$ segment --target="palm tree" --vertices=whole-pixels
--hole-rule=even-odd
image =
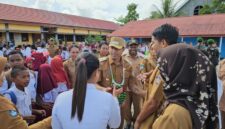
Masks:
[[[156,9],[156,11],[151,12],[151,14],[150,18],[152,19],[156,19],[170,17],[176,17],[182,15],[181,12],[177,12],[176,10],[178,2],[174,3],[173,0],[161,0],[162,7],[161,10],[158,6],[154,5],[154,6]]]

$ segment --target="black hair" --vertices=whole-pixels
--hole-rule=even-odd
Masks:
[[[45,44],[41,44],[41,48],[45,48]]]
[[[12,55],[19,54],[23,59],[23,55],[20,51],[16,50],[11,51],[8,55],[8,57]]]
[[[32,45],[31,48],[37,50],[36,46],[34,45]]]
[[[22,48],[22,45],[18,45],[17,48]]]
[[[72,48],[77,48],[80,52],[80,48],[76,45],[73,45],[69,47],[69,51],[71,51]]]
[[[16,66],[12,68],[11,72],[11,76],[12,78],[16,78],[19,74],[20,73],[23,71],[28,70],[25,66]]]
[[[62,49],[62,50],[67,51],[67,47],[64,46]]]
[[[103,42],[99,44],[99,48],[100,48],[104,45],[107,45],[108,47],[108,43],[107,42]]]
[[[179,37],[179,32],[177,28],[176,27],[169,24],[164,24],[160,26],[161,27],[156,28],[152,34],[155,38],[159,41],[165,40],[168,44],[169,45],[175,44],[177,43],[178,35]]]
[[[87,80],[90,79],[90,78],[94,71],[98,69],[100,64],[98,58],[94,55],[90,53],[86,52],[87,53],[82,52],[78,57],[76,61],[76,73],[75,84],[73,88],[72,108],[71,114],[71,118],[74,118],[75,114],[77,113],[78,118],[79,122],[82,121],[83,114],[84,110],[86,94],[87,84]]]

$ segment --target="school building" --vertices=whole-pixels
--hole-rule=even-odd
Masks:
[[[127,40],[128,40],[132,38],[138,39],[136,40],[141,43],[144,42],[150,42],[151,40],[151,35],[155,28],[159,27],[161,25],[166,23],[171,24],[175,26],[179,29],[180,36],[178,42],[185,42],[189,44],[192,44],[193,46],[197,44],[197,37],[202,36],[206,41],[208,38],[212,38],[216,40],[221,54],[220,56],[225,59],[225,14],[213,14],[211,15],[203,15],[197,16],[179,17],[169,18],[150,20],[146,20],[134,21],[130,22],[122,27],[121,27],[109,35],[110,36],[117,36],[125,38]]]
[[[112,22],[95,19],[71,15],[53,12],[43,10],[21,7],[12,5],[4,4],[0,4],[0,42],[7,42],[5,43],[13,42],[17,45],[28,44],[32,44],[42,39],[46,41],[50,38],[55,38],[56,40],[60,40],[64,43],[68,43],[83,42],[87,35],[100,35],[105,39],[107,34],[109,34],[120,26]]]

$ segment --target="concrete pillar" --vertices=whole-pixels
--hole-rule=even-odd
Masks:
[[[41,40],[45,40],[43,29],[43,27],[41,27]]]
[[[10,44],[8,44],[10,41],[10,36],[8,27],[8,23],[6,23],[5,25],[6,33],[5,37],[6,36],[5,38],[8,45]]]
[[[75,29],[73,29],[73,44],[77,43],[76,42],[76,38]]]
[[[10,38],[9,31],[6,31],[6,41],[7,43],[10,42]]]
[[[55,33],[55,40],[58,41],[58,35],[59,34]]]

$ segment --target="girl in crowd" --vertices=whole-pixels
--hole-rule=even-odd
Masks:
[[[77,54],[78,56],[80,50],[79,49],[77,46],[71,46],[69,49],[70,54],[70,58],[66,61],[63,63],[65,71],[69,79],[71,86],[74,86],[75,82],[74,77],[75,79],[75,61],[77,57]]]
[[[99,58],[103,57],[108,56],[109,52],[109,47],[107,43],[105,42],[106,43],[101,43],[99,46],[100,50],[99,51]]]
[[[60,57],[56,56],[52,59],[51,63],[51,67],[53,74],[54,77],[58,87],[58,91],[59,93],[69,90],[67,89],[71,89],[71,85],[69,81],[68,77],[65,71],[64,72],[63,61]]]
[[[48,117],[51,113],[53,104],[54,103],[56,98],[58,94],[57,85],[56,81],[54,79],[52,72],[52,70],[49,64],[42,64],[40,67],[38,77],[37,90],[38,96],[38,100],[39,104],[42,108],[46,110]]]

